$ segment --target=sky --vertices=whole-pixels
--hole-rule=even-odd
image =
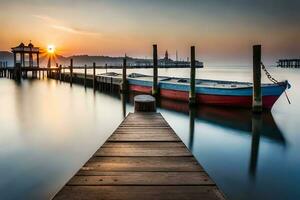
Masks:
[[[10,50],[11,47],[16,46],[21,42],[27,43],[31,40],[33,44],[43,48],[50,44],[55,45],[58,53],[66,56],[87,54],[92,55],[101,55],[122,56],[126,54],[134,57],[151,58],[153,44],[158,44],[159,54],[162,58],[167,49],[172,59],[174,58],[177,50],[180,59],[187,59],[191,45],[196,45],[196,58],[212,65],[221,65],[225,64],[240,65],[249,65],[252,61],[252,46],[256,44],[262,44],[263,60],[274,65],[279,58],[300,58],[300,0],[182,0],[178,1],[174,0],[49,0],[0,0],[0,50]]]

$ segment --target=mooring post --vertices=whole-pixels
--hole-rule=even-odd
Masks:
[[[62,81],[62,71],[61,73],[62,69],[62,65],[60,63],[59,68],[59,80]]]
[[[153,79],[152,94],[154,96],[158,95],[158,71],[157,67],[158,63],[157,52],[157,46],[155,43],[153,46]]]
[[[73,59],[71,59],[70,62],[70,84],[72,87],[73,77]]]
[[[154,97],[149,95],[138,95],[134,97],[134,108],[135,112],[156,112],[156,102]]]
[[[56,65],[56,71],[54,72],[55,74],[55,79],[58,80],[59,78],[59,66],[57,62]],[[53,76],[53,72],[51,71],[52,76]]]
[[[95,92],[96,89],[96,64],[94,61],[93,66],[93,88]]]
[[[87,65],[85,65],[84,68],[84,87],[86,87],[87,71]]]
[[[123,65],[122,80],[122,88],[121,90],[124,94],[127,90],[127,75],[126,71],[127,65],[126,54],[123,60]]]
[[[262,103],[261,84],[261,45],[254,45],[253,48],[253,89],[252,108],[253,112],[261,112],[262,110]]]
[[[14,78],[15,80],[20,81],[22,76],[21,63],[16,63],[14,71]]]
[[[195,78],[196,74],[195,67],[195,46],[191,46],[191,63],[190,80],[190,86],[189,99],[189,103],[192,105],[196,104],[196,100],[195,83]]]

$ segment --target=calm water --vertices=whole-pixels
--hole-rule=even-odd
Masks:
[[[67,83],[60,83],[54,80],[27,80],[18,85],[14,81],[1,78],[0,83],[0,103],[1,107],[0,120],[0,199],[50,199],[105,141],[122,120],[125,113],[132,112],[133,108],[131,103],[123,104],[120,96],[99,93],[74,84],[71,89]],[[288,105],[283,95],[274,106],[272,113],[265,113],[260,117],[251,116],[251,112],[243,110],[229,109],[201,106],[194,110],[189,110],[188,105],[165,100],[161,101],[159,110],[210,175],[229,199],[237,200],[242,199],[300,199],[300,133],[299,105],[300,99],[300,70],[282,69],[272,68],[271,73],[280,80],[288,79],[293,87],[288,91],[292,104]],[[244,68],[207,68],[198,70],[197,74],[198,78],[207,78],[231,80],[251,81],[251,70]],[[160,69],[159,74],[166,75],[189,77],[189,71],[184,69]],[[142,72],[151,74],[151,70],[133,70],[137,72]]]

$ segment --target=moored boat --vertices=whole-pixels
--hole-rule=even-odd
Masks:
[[[252,107],[252,100],[253,84],[248,82],[226,81],[215,80],[197,79],[196,82],[196,99],[197,103],[202,104],[215,105],[220,106],[243,107]],[[183,101],[189,101],[189,92],[190,88],[189,79],[185,78],[166,77],[160,76],[162,77],[158,77],[158,83],[160,90],[160,96],[166,98]],[[262,101],[264,109],[271,109],[274,104],[283,92],[288,88],[290,88],[288,81],[284,81],[277,84],[261,84],[262,92]],[[146,75],[133,73],[128,76],[129,90],[138,92],[147,93],[151,93],[152,87],[152,81],[153,77]]]

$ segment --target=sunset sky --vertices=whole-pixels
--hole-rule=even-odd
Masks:
[[[1,21],[0,38],[0,50],[8,50],[22,41],[27,43],[31,40],[36,46],[45,47],[49,44],[54,44],[60,54],[67,56],[77,54],[122,56],[126,53],[130,56],[151,58],[152,44],[157,43],[161,57],[167,48],[174,59],[177,49],[180,57],[186,59],[189,54],[189,46],[196,45],[197,58],[212,65],[225,63],[238,64],[246,64],[251,63],[252,55],[252,44],[263,44],[263,58],[270,63],[275,63],[278,58],[285,58],[300,57],[300,0],[294,0],[194,0],[71,0],[0,0],[0,17]]]

